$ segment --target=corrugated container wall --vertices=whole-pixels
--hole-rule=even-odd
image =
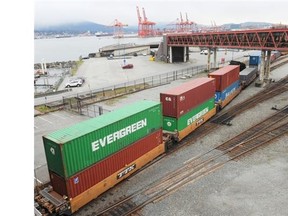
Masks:
[[[258,66],[261,62],[261,54],[257,56],[250,56],[249,59],[249,67],[251,65]]]
[[[118,151],[124,148],[130,144],[146,136],[162,127],[162,108],[160,103],[158,102],[143,100],[106,114],[74,125],[70,127],[59,130],[43,137],[44,147],[49,170],[53,171],[62,177],[67,178],[101,160]]]
[[[213,78],[215,78],[216,91],[221,91],[221,92],[233,83],[239,80],[240,66],[241,65],[229,65],[215,71],[208,74],[208,77]]]
[[[247,81],[251,79],[251,77],[252,77],[257,74],[257,68],[248,68],[244,69],[244,70],[240,72],[240,81]]]
[[[215,90],[215,80],[211,78],[198,78],[193,80],[192,80],[181,85],[166,91],[160,94],[160,100],[163,106],[163,115],[178,118],[188,112],[193,108],[208,100],[210,98],[214,96]]]
[[[213,97],[201,104],[195,108],[194,108],[189,112],[179,118],[176,118],[167,116],[163,116],[163,130],[167,131],[172,132],[180,131],[186,128],[194,122],[196,121],[215,107],[215,105],[214,94]]]
[[[241,82],[237,81],[235,82],[231,85],[222,91],[223,92],[217,91],[215,93],[215,102],[217,103],[221,101],[223,101],[228,97],[240,87],[240,83]]]
[[[58,175],[51,171],[50,172],[51,185],[52,185],[54,191],[55,191],[61,195],[65,195],[69,197],[69,198],[73,198],[110,176],[116,172],[125,168],[129,164],[145,154],[159,145],[163,142],[162,135],[162,128],[156,131],[116,153],[80,172],[66,180]],[[119,175],[119,180],[121,177]],[[109,182],[106,183],[109,184]]]

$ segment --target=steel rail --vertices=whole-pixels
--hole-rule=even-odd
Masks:
[[[260,131],[251,133],[249,131],[254,128],[252,127],[248,129],[248,136],[243,132],[236,137],[243,136],[246,138],[241,141],[219,153],[219,151],[215,152],[218,154],[212,156],[205,160],[193,165],[193,163],[209,153],[211,150],[203,154],[199,157],[195,158],[187,163],[175,173],[174,172],[167,177],[162,178],[162,179],[156,181],[147,187],[150,189],[141,190],[131,196],[129,200],[137,196],[142,195],[143,200],[141,203],[131,207],[128,211],[120,215],[129,215],[137,211],[142,208],[146,205],[152,202],[156,202],[171,194],[171,193],[190,182],[198,179],[220,168],[230,161],[256,148],[267,143],[276,138],[288,132],[288,126],[287,122],[288,112],[288,106],[266,119],[260,123],[256,125]],[[98,215],[109,215],[110,208],[103,211]],[[222,158],[225,156],[236,150],[236,154],[232,157],[226,158],[228,157]],[[252,142],[248,148],[243,148],[243,146],[248,145]],[[224,146],[222,144],[213,149],[215,151],[220,146]],[[267,139],[260,139],[264,134]],[[279,118],[281,112],[283,115],[283,119]],[[225,160],[223,161],[215,161],[220,158]],[[270,122],[270,125],[264,124],[266,122]],[[116,203],[113,207],[114,208],[118,207]],[[146,197],[150,194],[154,194],[150,197]],[[278,124],[277,128],[272,126]],[[239,147],[243,150],[239,152]],[[262,129],[260,130],[260,125],[262,125]],[[256,139],[260,142],[255,142]],[[233,140],[233,138],[227,141]]]

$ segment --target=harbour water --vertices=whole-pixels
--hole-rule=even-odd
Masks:
[[[161,42],[162,37],[141,38],[135,37],[114,38],[111,36],[104,37],[88,36],[83,37],[76,37],[60,38],[38,39],[34,39],[34,63],[38,63],[47,62],[45,63],[60,61],[78,60],[80,56],[87,57],[89,53],[94,53],[99,51],[99,49],[105,46],[112,45],[128,43],[133,43],[141,45],[146,44],[153,42]]]

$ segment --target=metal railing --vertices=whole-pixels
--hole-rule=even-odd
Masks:
[[[85,115],[91,117],[95,117],[103,114],[110,111],[104,109],[100,106],[96,105],[95,103],[106,100],[118,97],[143,90],[163,85],[168,84],[176,80],[190,78],[198,74],[206,71],[208,65],[204,65],[200,66],[196,66],[174,71],[162,74],[144,78],[139,79],[123,83],[102,88],[79,93],[68,97],[63,97],[64,108],[68,110],[73,111],[81,115]],[[93,107],[88,105],[94,104]]]

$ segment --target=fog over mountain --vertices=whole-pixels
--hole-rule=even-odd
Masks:
[[[69,23],[65,24],[48,26],[35,26],[34,32],[39,32],[62,33],[75,34],[79,34],[87,32],[93,33],[100,32],[113,33],[114,29],[113,26],[109,26],[92,22],[86,21],[81,22]],[[272,24],[271,23],[261,22],[244,22],[246,23],[241,23],[237,24],[233,23],[228,23],[221,26],[228,30],[231,29],[256,28],[266,28],[272,26]],[[128,26],[124,28],[123,27],[123,31],[127,33],[132,32],[137,32],[138,26]],[[155,24],[155,29],[163,29],[168,27],[172,28],[171,27],[171,25],[169,26],[168,23]],[[198,24],[199,27],[201,27],[205,26],[205,25]],[[206,27],[210,27],[208,26],[206,24]]]
[[[113,26],[109,26],[101,24],[91,22],[87,21],[82,21],[84,22],[70,23],[58,25],[46,26],[35,26],[35,32],[43,32],[66,33],[71,33],[78,34],[88,32],[88,31],[92,33],[100,32],[104,32],[111,33],[114,31]],[[123,29],[126,32],[137,31],[137,26],[131,27],[128,26]]]

